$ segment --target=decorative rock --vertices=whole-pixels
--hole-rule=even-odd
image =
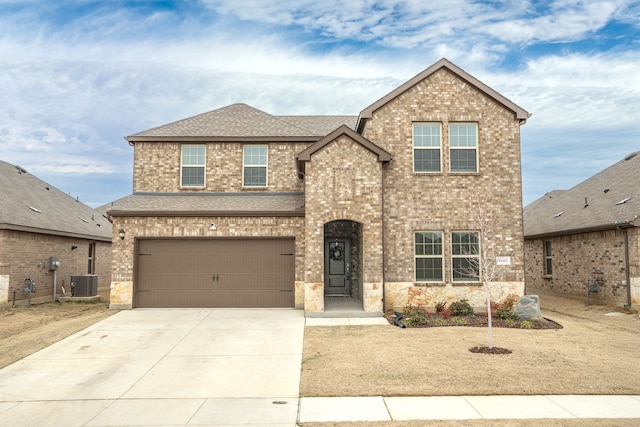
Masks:
[[[515,308],[515,311],[521,319],[529,320],[541,317],[540,304],[539,296],[535,295],[526,295],[519,298],[518,302]]]

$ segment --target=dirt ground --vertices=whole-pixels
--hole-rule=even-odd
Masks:
[[[391,326],[364,326],[308,327],[305,332],[301,387],[301,396],[380,396],[494,395],[581,394],[640,394],[640,372],[637,368],[637,353],[640,346],[640,319],[637,313],[625,314],[607,306],[586,306],[585,302],[541,295],[542,315],[559,323],[563,329],[535,330],[493,328],[493,345],[511,350],[512,354],[476,354],[468,350],[475,346],[486,346],[488,339],[487,327],[400,328]]]
[[[103,319],[117,312],[108,310],[108,302],[75,302],[34,304],[30,306],[19,305],[15,307],[8,306],[0,309],[0,368],[7,366]]]

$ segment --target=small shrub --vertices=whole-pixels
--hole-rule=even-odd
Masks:
[[[435,312],[439,314],[440,313],[446,308],[446,301],[440,301],[435,304]]]
[[[423,326],[429,324],[429,318],[426,314],[424,310],[420,308],[407,305],[403,312],[404,316],[403,321],[406,325],[413,326]]]
[[[509,294],[503,303],[503,307],[505,307],[511,310],[513,310],[519,298],[517,295],[515,295]]]
[[[515,312],[510,309],[506,307],[501,307],[495,312],[495,316],[499,319],[510,320],[514,320],[514,321],[519,319],[519,317]]]
[[[440,318],[436,318],[432,320],[432,323],[437,326],[444,326],[446,325],[446,321],[444,319]]]
[[[451,315],[454,316],[469,316],[474,314],[474,311],[466,299],[454,302],[450,305]]]
[[[533,328],[533,324],[529,321],[528,320],[524,320],[523,322],[522,320],[520,327],[523,329],[531,329]]]
[[[506,319],[506,325],[509,327],[511,327],[515,326],[516,322],[515,320],[511,319]]]
[[[467,320],[465,318],[459,317],[454,317],[453,320],[457,325],[463,325],[467,324]]]

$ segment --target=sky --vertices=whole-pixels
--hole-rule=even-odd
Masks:
[[[448,59],[533,115],[521,129],[523,204],[528,204],[554,189],[567,189],[640,149],[640,1],[620,0],[482,0],[165,0],[161,1],[81,0],[0,0],[0,160],[14,164],[94,208],[132,193],[133,149],[123,137],[160,125],[240,102],[276,115],[354,115],[443,57]]]

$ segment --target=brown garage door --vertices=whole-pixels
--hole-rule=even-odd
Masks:
[[[137,307],[294,307],[294,239],[149,239],[137,241],[137,277],[134,303]]]

